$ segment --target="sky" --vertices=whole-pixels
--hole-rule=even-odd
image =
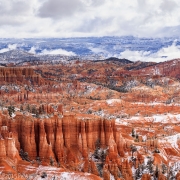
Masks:
[[[180,24],[180,6],[178,0],[29,0],[0,0],[0,38],[33,38],[56,37],[67,37],[108,36],[118,36],[131,35],[139,37],[158,37],[179,36]]]

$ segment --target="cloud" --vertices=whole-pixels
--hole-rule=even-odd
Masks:
[[[107,54],[108,52],[100,47],[89,47],[89,48],[92,52],[96,54],[102,53],[105,54],[103,53]]]
[[[167,47],[161,48],[158,52],[154,53],[152,53],[149,51],[133,51],[127,50],[121,53],[120,56],[117,57],[121,58],[126,58],[133,61],[138,61],[138,60],[142,61],[153,62],[161,62],[174,59],[179,58],[180,52],[180,46],[176,45],[176,41],[174,41],[172,45]]]
[[[44,18],[61,19],[65,17],[72,17],[75,13],[79,13],[83,12],[88,11],[90,7],[96,7],[102,5],[106,1],[102,0],[47,0],[43,3],[42,3],[39,9],[37,14],[41,17]]]
[[[176,1],[172,0],[166,0],[162,1],[162,2],[160,6],[161,10],[164,11],[169,12],[167,13],[172,13],[175,9],[179,7],[178,3]]]
[[[60,55],[58,54],[62,55],[71,56],[75,56],[76,54],[75,53],[71,51],[67,51],[63,49],[59,49],[49,50],[45,49],[40,52],[42,53],[37,53],[40,55]],[[32,46],[30,50],[28,52],[33,54],[37,54],[36,52],[37,48],[38,47]]]
[[[83,10],[81,9],[83,5],[82,1],[76,0],[70,0],[72,1],[64,0],[46,0],[39,9],[38,15],[41,17],[45,18],[49,17],[50,18],[61,18],[65,16],[69,16],[73,15],[76,11]]]
[[[56,55],[58,54],[62,55],[71,56],[75,56],[76,54],[75,53],[71,51],[67,51],[63,49],[59,49],[51,50],[44,49],[41,53],[42,54]]]
[[[36,47],[32,46],[30,50],[27,52],[34,54],[36,54]]]
[[[75,53],[71,51],[67,51],[63,49],[59,49],[49,50],[45,49],[40,52],[42,53],[37,53],[40,55],[62,55],[71,56],[75,56],[76,54]],[[28,52],[33,54],[37,54],[36,52],[37,48],[38,47],[32,46],[30,50]]]
[[[27,2],[29,1],[23,0],[7,0],[9,1],[0,0],[0,10],[1,8],[0,14],[1,16],[5,15],[3,16],[16,15],[26,15],[28,14],[30,9],[31,3]]]
[[[33,6],[33,1],[35,1],[36,0],[32,0],[31,2],[24,0],[7,0],[9,1],[4,0],[0,0],[0,26],[8,25],[13,26],[15,26],[26,23],[27,17],[31,15],[33,10],[32,4]]]
[[[7,48],[0,49],[0,53],[3,53],[8,51],[17,49],[17,44],[9,44]]]
[[[33,0],[29,1],[25,0],[0,0],[0,37],[16,37],[20,38],[37,37],[54,37],[101,36],[116,36],[131,35],[144,37],[179,36],[179,30],[172,33],[170,30],[180,26],[180,12],[179,0],[152,0],[148,1],[142,0],[88,0]],[[170,31],[164,31],[167,27]]]

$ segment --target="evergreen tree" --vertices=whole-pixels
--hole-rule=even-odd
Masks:
[[[50,165],[53,166],[54,166],[54,161],[52,157],[50,157]]]
[[[31,105],[27,104],[26,109],[29,113],[30,111],[30,106]]]
[[[135,174],[135,178],[138,179],[141,177],[141,169],[140,164],[136,170]]]
[[[133,127],[132,130],[132,137],[135,137],[135,132]]]
[[[35,106],[33,106],[31,112],[32,114],[36,114],[36,110],[37,111]]]
[[[21,104],[20,109],[21,113],[23,110],[23,106]]]
[[[162,173],[165,174],[167,169],[167,168],[165,164],[162,164]]]
[[[12,106],[8,106],[8,112],[10,117],[12,117],[12,115],[15,111],[15,107],[11,105]]]
[[[46,172],[42,172],[41,177],[42,178],[46,178],[47,177],[47,173]]]
[[[137,150],[136,146],[132,145],[131,144],[130,148],[132,152],[132,160],[133,158],[134,151],[135,153]]]
[[[157,164],[156,169],[154,174],[157,179],[159,175],[159,171],[158,166]]]
[[[150,173],[153,173],[153,162],[152,158],[150,158],[147,163],[147,168],[148,168]]]

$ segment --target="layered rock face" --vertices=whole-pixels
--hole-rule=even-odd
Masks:
[[[11,159],[16,165],[23,160],[18,153],[22,151],[28,153],[28,158],[31,162],[36,160],[38,156],[42,164],[49,165],[59,166],[67,171],[78,171],[91,173],[97,176],[101,176],[104,180],[108,180],[113,176],[115,180],[119,180],[120,177],[126,180],[133,180],[133,176],[132,167],[137,169],[142,166],[145,161],[144,159],[147,154],[147,150],[136,150],[133,155],[132,152],[131,145],[133,144],[137,146],[144,146],[148,149],[157,150],[161,150],[161,148],[157,138],[150,138],[148,135],[145,143],[140,135],[138,141],[132,142],[134,141],[127,136],[129,133],[116,123],[115,125],[115,120],[110,120],[104,119],[91,115],[84,116],[76,114],[63,113],[61,104],[55,105],[44,105],[45,113],[38,118],[34,117],[29,113],[27,112],[23,114],[17,110],[15,116],[10,117],[5,109],[3,113],[0,113],[0,162],[7,159]],[[154,160],[153,158],[152,167],[160,166],[160,172],[158,176],[159,179],[165,179],[165,177],[162,173],[161,162],[166,163],[158,153],[153,154]],[[144,174],[141,179],[150,179],[152,175]],[[137,160],[132,160],[132,156]],[[56,106],[55,110],[52,106]]]
[[[7,157],[11,159],[16,162],[21,159],[19,155],[18,149],[17,149],[15,144],[15,140],[12,136],[12,133],[9,133],[8,128],[7,126],[1,126],[0,137],[0,159],[3,159]]]
[[[82,154],[85,159],[88,155],[88,151],[94,151],[96,142],[100,140],[102,148],[103,146],[107,147],[111,145],[110,150],[110,154],[117,153],[117,146],[114,138],[113,131],[113,121],[101,120],[79,120],[73,115],[65,115],[61,118],[56,112],[53,117],[48,118],[44,119],[34,119],[31,117],[25,117],[21,115],[16,116],[14,122],[11,119],[9,122],[11,128],[13,123],[16,122],[17,126],[16,126],[18,133],[18,140],[22,149],[28,152],[30,158],[33,159],[36,155],[44,159],[48,159],[53,156],[57,161],[61,161],[62,159],[66,160],[63,154],[63,150],[66,149],[65,154],[70,153],[74,161],[74,156],[72,151],[78,149]],[[32,148],[27,149],[25,144],[29,144]]]
[[[24,84],[28,82],[28,81],[32,81],[34,85],[35,84],[39,84],[42,83],[42,77],[41,79],[40,75],[36,74],[32,68],[21,68],[13,67],[15,68],[10,67],[12,68],[8,67],[10,68],[0,68],[0,82],[1,84],[8,83],[17,83],[15,84],[24,83]]]
[[[64,116],[56,112],[53,116],[48,118],[42,119],[37,119],[29,115],[24,115],[17,111],[15,118],[8,118],[4,119],[5,115],[1,115],[0,123],[1,127],[1,141],[0,139],[1,158],[9,157],[13,160],[17,160],[21,159],[18,152],[21,148],[23,151],[28,153],[28,157],[30,160],[34,160],[39,157],[41,161],[49,164],[51,159],[56,164],[58,163],[62,166],[75,171],[79,170],[79,164],[84,163],[82,170],[84,172],[90,172],[94,174],[99,176],[99,173],[95,164],[91,159],[90,154],[94,153],[95,149],[97,149],[97,143],[99,148],[104,149],[108,148],[108,155],[106,156],[104,172],[107,177],[109,173],[114,174],[114,176],[118,178],[118,172],[122,169],[121,166],[124,166],[119,157],[123,157],[125,148],[124,141],[121,135],[117,130],[115,126],[115,121],[111,120],[94,119],[90,120],[91,119],[85,120],[77,119],[75,115],[65,114]],[[131,177],[131,173],[127,178]],[[125,171],[124,174],[128,174]],[[124,168],[128,169],[127,167]]]

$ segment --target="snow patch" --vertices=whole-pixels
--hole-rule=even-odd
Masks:
[[[107,102],[106,103],[109,105],[113,105],[115,103],[121,103],[123,101],[119,99],[109,99],[105,101]]]

